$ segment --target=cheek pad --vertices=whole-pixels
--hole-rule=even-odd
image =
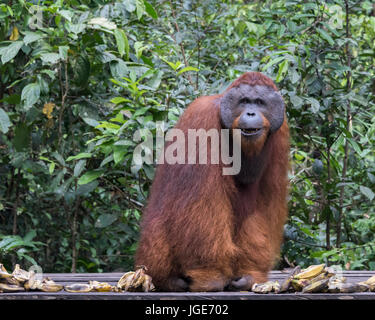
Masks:
[[[246,84],[244,84],[229,90],[222,98],[220,102],[220,116],[224,128],[231,128],[234,120],[241,113],[235,109],[240,99],[245,96],[254,97],[258,97],[265,101],[266,105],[261,107],[262,112],[270,123],[270,131],[273,132],[277,131],[281,126],[284,120],[285,107],[284,102],[279,92],[276,91],[269,87],[256,85],[257,86],[252,87]]]

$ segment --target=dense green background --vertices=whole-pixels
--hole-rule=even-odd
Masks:
[[[171,128],[189,103],[198,96],[222,92],[228,84],[245,71],[261,71],[274,79],[285,98],[292,138],[291,167],[290,217],[285,229],[285,240],[278,268],[296,264],[304,266],[322,261],[352,269],[375,269],[375,210],[373,205],[375,180],[375,97],[375,7],[371,1],[285,1],[216,1],[71,0],[45,1],[7,0],[0,5],[0,261],[10,268],[16,261],[26,267],[37,263],[47,272],[95,272],[131,269],[139,231],[139,221],[154,173],[154,165],[131,166],[134,147],[133,134],[139,127],[155,131],[155,122],[164,120]]]

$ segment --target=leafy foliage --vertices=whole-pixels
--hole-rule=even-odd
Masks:
[[[234,78],[249,70],[264,72],[275,80],[285,100],[292,135],[290,209],[290,218],[285,230],[286,239],[278,268],[290,263],[303,265],[323,261],[353,269],[374,269],[375,213],[373,207],[375,178],[374,155],[375,110],[374,87],[375,12],[371,1],[334,0],[328,1],[199,1],[87,0],[29,1],[21,0],[0,4],[0,174],[2,183],[0,187],[0,259],[9,264],[20,259],[43,266],[44,271],[63,272],[74,271],[95,272],[131,269],[139,230],[139,221],[154,173],[154,161],[134,166],[133,155],[140,142],[147,140],[146,128],[153,133],[172,127],[187,105],[197,96],[221,92]],[[161,120],[164,124],[161,129],[157,125]]]

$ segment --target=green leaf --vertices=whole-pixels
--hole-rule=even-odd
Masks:
[[[16,150],[16,151],[20,152],[29,147],[30,143],[31,127],[27,126],[27,124],[25,123],[20,123],[16,126],[13,140],[13,144]]]
[[[40,87],[38,83],[32,83],[25,86],[22,91],[21,98],[22,101],[25,101],[26,106],[29,108],[37,102],[40,96]]]
[[[31,230],[24,236],[24,240],[25,242],[29,242],[33,240],[34,239],[36,235],[36,231],[33,229]]]
[[[91,171],[87,172],[78,180],[78,184],[81,185],[86,184],[92,181],[93,181],[99,177],[104,173],[104,170],[100,170],[96,171]]]
[[[154,167],[148,165],[144,165],[143,168],[144,171],[146,175],[150,180],[154,179],[155,171]]]
[[[59,10],[58,13],[68,21],[71,22],[74,15],[74,12],[73,11],[65,10]]]
[[[320,107],[319,101],[311,97],[309,97],[305,99],[310,103],[312,110],[313,113],[315,113],[319,111]]]
[[[284,74],[287,73],[288,70],[289,62],[288,60],[284,60],[281,64],[280,62],[277,78],[276,76],[276,82],[280,82],[284,77]]]
[[[82,159],[87,158],[91,158],[92,156],[92,154],[90,153],[80,153],[80,154],[73,156],[67,157],[69,158],[65,161],[69,162],[67,161]]]
[[[25,45],[29,45],[29,44],[39,40],[43,38],[44,36],[43,34],[38,32],[34,32],[26,31],[25,33],[25,37],[23,39],[23,43],[24,41]]]
[[[0,109],[0,131],[5,134],[8,132],[10,126],[11,128],[12,124],[6,112],[1,108]]]
[[[144,114],[148,111],[150,107],[144,107],[137,109],[135,113],[133,114],[133,118],[137,118],[139,116]]]
[[[83,121],[90,126],[95,127],[99,125],[100,124],[97,120],[89,118],[82,118]]]
[[[17,251],[18,256],[19,256],[30,262],[31,265],[38,265],[38,264],[31,256],[24,254],[19,254]]]
[[[123,29],[115,29],[114,32],[115,37],[117,45],[118,50],[122,58],[125,53],[126,55],[126,59],[128,58],[129,54],[129,46],[128,39]]]
[[[112,99],[111,98],[110,102],[116,104],[124,103],[127,102],[131,102],[131,100],[121,97],[116,97]]]
[[[86,160],[79,160],[75,166],[74,169],[74,175],[75,177],[79,177],[85,167],[86,163]]]
[[[127,152],[127,150],[125,148],[121,147],[115,147],[114,150],[113,157],[115,164],[117,164],[123,160]]]
[[[364,186],[360,186],[360,190],[362,194],[363,194],[371,201],[373,200],[375,195],[373,191],[369,188]]]
[[[135,4],[135,0],[123,0],[122,2],[125,8],[128,12],[134,12],[136,8]]]
[[[282,57],[278,57],[272,60],[265,65],[262,69],[262,71],[266,71],[268,69],[273,65],[276,64],[285,59],[283,56]]]
[[[109,30],[114,30],[117,28],[116,24],[108,20],[107,18],[103,17],[94,17],[96,18],[92,18],[88,23],[89,25],[93,25],[94,28],[102,27]]]
[[[67,46],[59,46],[59,53],[60,59],[65,60],[68,58],[68,53],[69,47]]]
[[[86,184],[80,186],[75,192],[76,196],[82,196],[87,195],[94,190],[98,185],[99,184],[98,181],[93,181],[93,182]]]
[[[74,78],[77,84],[82,88],[86,86],[87,85],[91,70],[91,67],[90,62],[87,56],[85,55],[80,55],[77,59],[74,66],[74,73],[75,77]]]
[[[112,161],[113,161],[114,157],[113,158],[113,154],[110,155],[103,160],[100,165],[100,167],[103,167],[104,166],[108,163]]]
[[[294,94],[290,94],[290,101],[296,109],[298,109],[303,104],[304,100],[298,96]]]
[[[360,155],[362,151],[359,144],[352,139],[349,139],[349,143],[353,146],[354,150]]]
[[[24,41],[14,41],[16,42],[12,42],[8,47],[4,48],[2,48],[1,53],[1,62],[4,64],[8,62],[14,58],[22,47],[24,43],[22,42]]]
[[[44,64],[53,64],[57,63],[60,58],[60,55],[56,53],[44,53],[43,55],[42,53],[40,57]]]
[[[51,162],[49,166],[49,173],[52,175],[54,171],[56,163],[55,165],[55,162]]]
[[[111,62],[110,65],[111,73],[114,78],[119,79],[126,77],[128,73],[128,68],[125,62],[121,59],[117,59],[117,60]]]
[[[158,19],[158,16],[156,11],[152,5],[148,2],[145,0],[144,1],[145,9],[148,15],[149,14],[154,20]]]
[[[156,90],[160,85],[164,72],[160,70],[157,70],[157,71],[148,82],[147,84],[153,89]]]
[[[330,45],[334,45],[334,41],[330,35],[324,30],[320,28],[317,28],[317,30],[321,37],[322,38],[327,41]]]
[[[136,11],[138,20],[140,20],[143,15],[145,12],[145,4],[143,0],[136,0]]]
[[[104,214],[100,215],[95,224],[95,227],[100,228],[104,228],[110,225],[118,219],[118,216],[115,214]]]
[[[189,67],[186,67],[180,70],[177,74],[179,75],[185,72],[190,71],[197,71],[198,73],[199,69],[196,68],[191,66],[187,66]]]

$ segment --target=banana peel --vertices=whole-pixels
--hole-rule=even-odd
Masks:
[[[95,281],[89,281],[89,285],[92,287],[93,291],[100,292],[109,292],[114,291],[113,288],[114,290],[113,286],[108,283]]]
[[[328,288],[329,279],[325,278],[312,282],[308,285],[304,287],[303,286],[302,293],[314,293],[321,292],[326,289]]]
[[[301,272],[301,270],[300,266],[297,266],[289,273],[287,277],[282,283],[280,287],[279,293],[287,292],[290,288],[291,286],[291,282],[293,279],[294,275],[295,275]]]
[[[299,273],[294,276],[294,279],[298,280],[301,279],[311,279],[315,277],[324,271],[325,267],[326,267],[325,264],[322,264],[318,265],[314,265],[307,267],[309,268],[304,269]]]
[[[16,264],[13,272],[12,273],[12,277],[21,284],[24,283],[30,279],[32,273],[34,273],[33,271],[29,272],[22,269],[21,269],[19,264]]]
[[[365,285],[368,287],[368,290],[374,292],[375,290],[375,276],[373,276],[369,278],[365,281],[359,282],[357,283]]]
[[[128,272],[123,275],[118,282],[116,286],[118,290],[131,291],[129,292],[142,291],[147,292],[156,290],[154,285],[153,285],[151,276],[146,274],[147,268],[144,266],[139,266],[137,270]]]
[[[17,292],[22,292],[26,290],[23,287],[16,285],[4,283],[0,283],[0,292],[8,293]]]
[[[0,263],[0,279],[7,279],[12,277],[12,274],[9,274],[3,264]]]
[[[371,277],[365,281],[361,282],[360,283],[360,284],[364,284],[368,286],[369,290],[370,291],[374,292],[375,290],[375,275]]]
[[[125,273],[120,279],[117,284],[117,286],[118,288],[123,290],[128,291],[129,288],[132,284],[133,278],[135,273],[134,271],[130,271],[130,272]]]
[[[311,284],[311,281],[308,279],[292,279],[291,284],[294,290],[298,292],[303,290],[303,288]]]
[[[279,293],[280,291],[280,285],[278,281],[268,281],[264,283],[256,283],[252,286],[251,291],[262,294],[271,293],[269,292]]]
[[[155,287],[150,276],[146,274],[147,268],[144,266],[140,266],[134,271],[127,272],[121,277],[116,286],[112,286],[111,284],[105,282],[91,281],[87,284],[81,283],[75,283],[64,286],[55,282],[48,278],[41,280],[37,278],[34,271],[26,271],[22,269],[19,264],[16,264],[13,272],[9,273],[6,269],[3,264],[0,263],[0,292],[18,292],[36,290],[46,292],[57,292],[64,289],[68,292],[79,293],[94,292],[106,292],[141,291],[145,292],[154,291]]]
[[[328,290],[329,293],[348,293],[361,292],[365,292],[369,290],[369,286],[363,283],[334,283],[329,285]]]
[[[146,292],[154,291],[155,289],[155,287],[153,283],[152,284],[152,280],[151,276],[150,276],[146,274],[145,277],[144,281],[142,285],[143,291]]]
[[[44,292],[56,292],[61,291],[64,287],[63,285],[55,283],[54,281],[48,278],[46,278],[36,287],[39,289]]]
[[[85,293],[93,291],[93,287],[89,284],[77,283],[73,284],[72,284],[64,286],[64,290],[71,293]]]

